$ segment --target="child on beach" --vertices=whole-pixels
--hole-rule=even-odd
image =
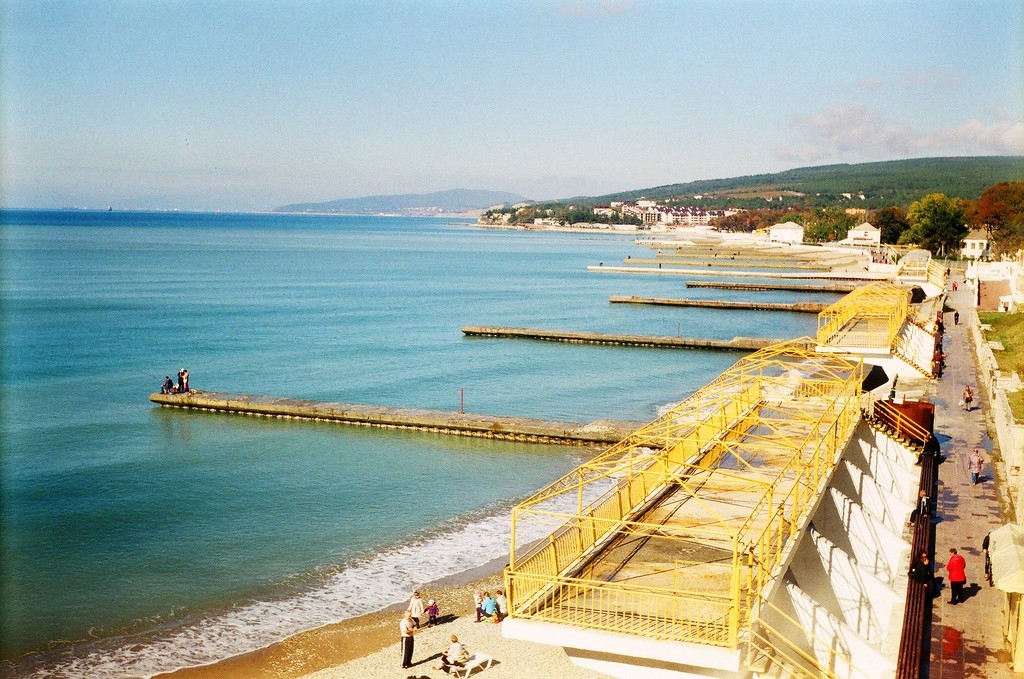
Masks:
[[[436,624],[436,620],[439,612],[439,608],[434,600],[430,599],[426,608],[425,611],[428,617],[427,626],[432,626]]]

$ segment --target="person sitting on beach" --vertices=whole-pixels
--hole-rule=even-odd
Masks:
[[[497,619],[499,622],[508,616],[508,602],[503,590],[498,590],[496,599],[495,600],[497,608]]]
[[[415,591],[410,601],[407,609],[411,614],[414,624],[417,629],[420,627],[420,621],[424,614],[425,610],[424,602],[420,595],[420,591]]]
[[[170,394],[174,393],[174,384],[168,374],[165,378],[161,387],[161,394]]]
[[[452,666],[463,666],[468,658],[468,652],[466,648],[458,639],[457,635],[452,634],[451,637],[451,643],[449,647],[441,656],[441,665],[432,668],[436,670],[442,670],[448,674]]]
[[[497,608],[495,600],[490,596],[489,592],[485,592],[483,601],[481,605],[481,609],[484,616],[490,618],[496,614]]]
[[[434,600],[430,599],[426,608],[425,611],[428,617],[427,626],[435,626],[439,611],[439,608]]]

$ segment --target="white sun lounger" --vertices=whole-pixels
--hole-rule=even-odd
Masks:
[[[477,668],[489,668],[493,661],[492,657],[484,653],[476,652],[471,654],[465,663],[462,667],[454,666],[451,669],[451,677],[468,677],[471,672]]]

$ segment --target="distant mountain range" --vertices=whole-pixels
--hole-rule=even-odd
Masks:
[[[642,197],[654,200],[673,198],[707,207],[764,207],[766,198],[773,198],[794,206],[826,206],[853,200],[858,207],[873,208],[908,204],[930,193],[943,193],[952,197],[977,199],[988,186],[1005,181],[1024,181],[1024,157],[1019,156],[929,158],[797,168],[776,173],[697,181],[624,191],[597,197],[580,196],[561,200],[543,201],[545,205],[569,204],[591,206],[617,200],[636,200]],[[490,207],[535,201],[507,192],[457,189],[425,194],[379,195],[322,202],[292,204],[275,208],[273,212],[424,216],[477,216]]]
[[[430,216],[454,215],[476,216],[487,208],[498,205],[528,202],[526,198],[512,193],[480,190],[457,189],[424,194],[377,195],[358,198],[341,199],[317,203],[302,203],[286,205],[275,208],[273,212],[302,213],[324,213],[362,215],[379,215]]]

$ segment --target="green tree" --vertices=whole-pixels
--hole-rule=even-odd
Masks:
[[[838,241],[845,238],[850,228],[854,226],[856,220],[851,216],[846,214],[844,208],[840,207],[816,208],[808,212],[803,222],[805,228],[804,233],[805,240],[821,242],[826,241]]]
[[[937,255],[943,255],[959,250],[963,239],[969,233],[964,220],[964,209],[960,202],[943,194],[930,194],[911,204],[906,215],[911,227],[900,236],[899,243],[917,244]]]
[[[881,242],[890,244],[897,243],[903,232],[907,230],[910,226],[903,210],[897,207],[888,207],[873,213],[870,220],[872,225],[881,230]]]

